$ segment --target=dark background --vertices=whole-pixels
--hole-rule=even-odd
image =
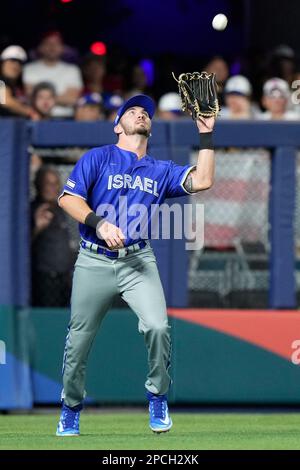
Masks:
[[[28,50],[35,47],[42,33],[50,29],[58,29],[63,31],[67,44],[77,47],[80,53],[86,52],[92,42],[98,40],[106,42],[109,49],[118,47],[123,49],[125,53],[142,57],[154,57],[159,54],[171,53],[183,59],[188,56],[205,58],[219,53],[231,60],[236,56],[264,52],[281,43],[286,43],[298,51],[300,47],[297,20],[300,14],[300,2],[296,0],[281,1],[277,0],[125,0],[104,1],[100,0],[74,0],[69,3],[63,3],[59,0],[6,0],[1,2],[0,35],[0,49],[11,43],[20,44]],[[211,20],[219,11],[229,16],[229,23],[225,32],[214,31],[211,26]]]

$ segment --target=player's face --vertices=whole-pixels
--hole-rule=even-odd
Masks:
[[[120,124],[124,131],[125,135],[144,135],[145,137],[149,137],[151,129],[151,120],[146,110],[141,107],[137,106],[128,109],[124,114],[120,120]]]

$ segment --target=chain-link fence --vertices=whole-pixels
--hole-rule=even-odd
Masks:
[[[189,279],[190,301],[192,305],[203,306],[220,306],[237,307],[263,305],[266,301],[269,280],[268,257],[268,215],[270,172],[270,156],[267,150],[236,150],[216,151],[216,173],[214,186],[210,190],[193,195],[189,201],[195,206],[194,214],[197,210],[197,203],[204,204],[204,232],[205,244],[202,250],[191,252],[190,259]],[[192,153],[191,162],[195,164],[198,153]]]

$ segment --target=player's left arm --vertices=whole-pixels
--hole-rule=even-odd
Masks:
[[[195,121],[200,134],[200,148],[198,156],[196,168],[190,172],[185,181],[184,184],[185,189],[190,193],[208,189],[213,185],[215,169],[215,153],[213,148],[212,135],[215,122],[215,117],[211,117],[207,118],[202,118]]]

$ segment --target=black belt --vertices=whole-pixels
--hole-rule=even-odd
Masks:
[[[97,254],[102,254],[110,258],[121,258],[146,247],[148,242],[142,240],[132,245],[116,250],[110,250],[99,245],[85,240],[80,240],[80,246],[88,251],[93,252]]]

